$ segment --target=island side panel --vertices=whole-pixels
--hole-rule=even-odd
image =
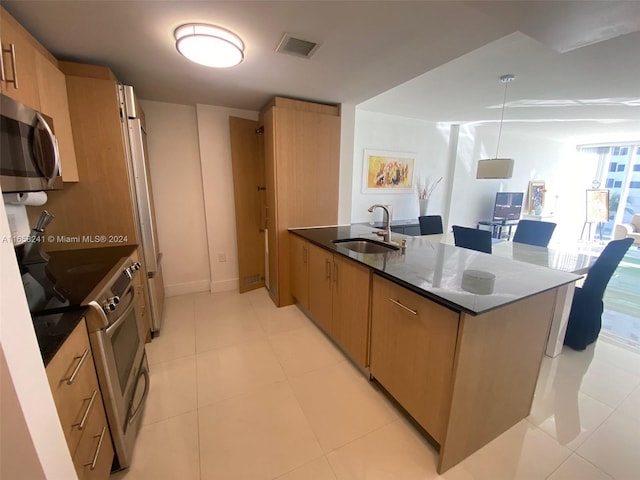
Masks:
[[[452,400],[446,437],[441,446],[438,473],[444,472],[501,434],[529,414],[556,300],[557,289],[553,289],[478,316],[462,314],[455,361]]]

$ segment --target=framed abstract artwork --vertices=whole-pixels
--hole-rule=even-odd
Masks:
[[[416,154],[412,153],[384,151],[365,149],[364,154],[363,183],[363,193],[406,193],[413,192],[414,188],[414,170]]]
[[[546,190],[545,187],[545,182],[541,181],[529,181],[528,202],[528,212],[533,214],[534,213],[539,215],[542,211],[544,207],[545,195]]]

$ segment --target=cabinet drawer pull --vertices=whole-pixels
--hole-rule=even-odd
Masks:
[[[330,261],[325,259],[325,279],[331,281],[331,263]]]
[[[90,470],[94,470],[96,466],[101,448],[104,438],[106,431],[106,427],[105,425],[102,429],[101,433],[98,435],[96,435],[92,438],[96,438],[99,437],[99,439],[95,454],[93,459],[92,462],[84,464],[85,467],[88,466],[90,467]]]
[[[4,68],[4,48],[1,47],[1,44],[0,47],[0,79],[3,83],[6,79]]]
[[[77,430],[82,430],[86,425],[87,420],[89,416],[89,414],[93,405],[98,392],[95,389],[92,395],[89,400],[89,402],[80,422],[71,426],[76,427],[79,429]]]
[[[71,375],[67,378],[63,378],[62,380],[66,380],[67,385],[71,385],[75,380],[75,379],[78,374],[88,355],[90,351],[88,347],[81,356],[77,356],[73,358],[75,359],[79,359],[78,363]]]
[[[333,276],[333,281],[337,286],[338,276],[338,270],[337,263],[334,263],[333,266],[333,272],[334,278]]]
[[[418,315],[418,311],[414,310],[391,298],[389,298],[390,301],[395,304],[414,315]]]
[[[13,84],[15,89],[18,89],[17,71],[16,66],[16,61],[15,46],[12,42],[7,49],[2,48],[2,54],[6,53],[10,53],[11,59],[11,64],[13,79],[7,79],[4,70],[4,62],[2,62],[2,80]]]

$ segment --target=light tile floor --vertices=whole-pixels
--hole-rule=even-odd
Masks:
[[[638,480],[640,476],[640,354],[600,340],[582,353],[566,349],[557,359],[544,358],[530,416],[440,477],[436,472],[437,453],[316,327],[294,306],[275,308],[264,289],[240,295],[234,292],[168,297],[162,334],[146,346],[151,370],[151,388],[131,467],[110,477],[131,480],[422,480],[440,478],[448,480],[500,480],[523,479],[575,480]]]

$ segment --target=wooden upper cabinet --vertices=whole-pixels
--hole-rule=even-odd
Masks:
[[[30,36],[16,20],[3,9],[0,12],[0,36],[2,47],[2,64],[3,70],[2,93],[36,110],[40,110],[40,101],[36,76],[36,49],[31,42]]]
[[[41,45],[5,10],[0,8],[1,36],[3,53],[2,54],[4,80],[0,82],[2,93],[21,103],[41,112],[53,119],[53,127],[59,146],[63,182],[75,182],[79,180],[69,109],[65,76],[58,68],[56,59]],[[14,67],[17,80],[17,89],[14,83]],[[13,53],[5,50],[10,50],[13,45]]]
[[[35,52],[37,82],[39,93],[41,112],[53,119],[55,134],[58,142],[62,167],[62,178],[64,182],[79,182],[78,170],[70,117],[66,81],[65,75],[48,59],[39,52]]]
[[[63,190],[48,192],[47,210],[57,217],[49,226],[46,232],[55,237],[62,236],[69,237],[80,236],[81,242],[54,242],[45,244],[46,251],[101,247],[105,245],[83,240],[98,235],[114,236],[125,240],[119,245],[140,243],[135,225],[133,200],[131,196],[127,158],[123,138],[116,81],[96,78],[67,75],[66,79],[71,121],[73,128],[80,182],[66,185]],[[39,207],[27,207],[32,224],[41,211]],[[60,62],[63,72],[66,64]]]

